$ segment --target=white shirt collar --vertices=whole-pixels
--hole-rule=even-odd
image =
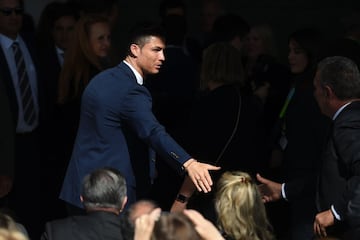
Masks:
[[[59,62],[60,66],[63,66],[64,62],[64,50],[63,50],[55,45],[55,47],[57,58]]]
[[[337,110],[332,119],[333,120],[335,120],[337,117],[345,107],[349,105],[351,102],[349,102],[345,104]]]
[[[6,49],[11,48],[12,44],[15,42],[20,42],[19,34],[15,40],[14,40],[2,34],[0,34],[1,45]]]
[[[57,54],[61,55],[64,54],[64,50],[63,50],[57,46],[55,44],[55,47]]]
[[[127,62],[124,60],[122,61],[127,65],[128,65],[135,75],[137,82],[139,85],[143,85],[143,78],[139,72],[132,66]]]

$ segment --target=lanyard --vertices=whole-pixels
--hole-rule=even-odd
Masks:
[[[292,87],[289,92],[286,99],[284,104],[279,115],[280,120],[281,119],[283,118],[285,114],[291,99],[292,99],[293,96],[295,92],[295,87]]]

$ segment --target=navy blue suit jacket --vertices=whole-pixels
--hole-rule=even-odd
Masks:
[[[79,129],[77,134],[71,159],[65,177],[60,195],[60,198],[67,202],[82,208],[82,206],[79,198],[81,189],[81,183],[84,176],[94,170],[101,167],[112,167],[120,170],[126,179],[128,194],[128,206],[135,201],[135,190],[136,184],[128,149],[126,137],[123,129],[128,127],[141,139],[150,146],[160,155],[171,164],[176,166],[180,174],[183,170],[181,165],[186,161],[191,158],[189,154],[175,142],[173,138],[169,136],[162,125],[157,121],[152,112],[152,98],[147,88],[137,83],[135,75],[127,65],[122,62],[117,66],[104,71],[93,78],[86,88],[82,97]]]

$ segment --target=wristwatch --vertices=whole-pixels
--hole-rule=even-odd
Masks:
[[[186,195],[178,194],[175,200],[181,202],[182,203],[186,203],[189,199],[189,197],[184,196]]]

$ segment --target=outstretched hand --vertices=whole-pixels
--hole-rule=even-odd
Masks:
[[[281,192],[281,184],[262,177],[261,178],[260,174],[257,174],[256,177],[257,179],[261,184],[258,186],[261,193],[263,202],[270,202],[279,200],[282,197]]]
[[[201,163],[197,161],[194,159],[189,159],[184,165],[185,168],[190,178],[196,187],[198,191],[203,191],[206,193],[211,191],[211,187],[213,184],[211,177],[209,173],[209,170],[218,170],[221,168],[209,164]]]

